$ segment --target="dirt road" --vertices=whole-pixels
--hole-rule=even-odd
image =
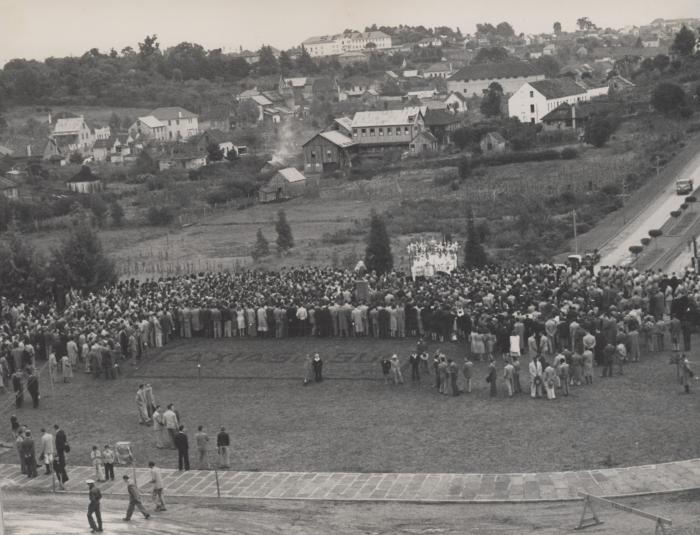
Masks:
[[[168,512],[155,514],[148,520],[136,515],[129,524],[122,520],[126,504],[124,500],[103,499],[104,533],[154,535],[176,534],[181,535],[215,534],[268,535],[355,535],[436,534],[517,535],[533,533],[548,535],[570,533],[577,524],[583,507],[578,503],[503,505],[446,505],[395,503],[340,503],[285,501],[243,501],[168,503]],[[68,535],[89,533],[85,514],[87,498],[81,495],[11,494],[4,497],[6,533],[13,535]],[[671,519],[675,523],[668,535],[700,535],[700,492],[683,495],[626,500],[625,503]],[[596,534],[634,535],[653,533],[653,522],[612,509],[599,508],[598,514],[605,523],[587,531]]]

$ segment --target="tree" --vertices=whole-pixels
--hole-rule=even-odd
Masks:
[[[69,162],[75,164],[82,164],[84,160],[84,159],[83,155],[79,152],[75,152],[71,153],[69,157]]]
[[[117,200],[113,200],[109,207],[109,212],[113,222],[114,226],[118,227],[122,226],[124,218],[124,211],[120,204],[119,204]]]
[[[291,228],[287,221],[285,210],[278,210],[278,219],[275,224],[277,235],[276,243],[280,253],[283,253],[294,247],[294,242]]]
[[[537,58],[535,62],[537,66],[541,68],[544,72],[546,77],[552,78],[556,78],[559,74],[561,67],[558,61],[553,57],[548,55]]]
[[[515,34],[513,27],[509,23],[504,21],[500,23],[496,26],[495,33],[499,36],[507,39],[514,36]]]
[[[287,75],[291,73],[294,69],[294,64],[288,51],[281,51],[279,58],[279,64],[280,70],[283,75]]]
[[[259,228],[257,232],[256,242],[254,247],[251,253],[251,255],[255,261],[261,258],[270,254],[269,245],[268,241],[263,234],[261,229]]]
[[[148,174],[155,174],[158,170],[158,165],[156,161],[152,158],[150,154],[147,150],[142,150],[139,154],[135,160],[133,169],[135,175]]]
[[[693,54],[696,41],[696,37],[694,32],[683,25],[682,27],[676,35],[671,49],[683,56],[688,56]]]
[[[562,30],[562,26],[560,22],[556,21],[558,22],[554,22],[553,26],[553,30],[556,36],[560,34]]]
[[[578,19],[577,19],[576,23],[579,28],[581,31],[595,29],[596,25],[590,21],[591,20],[587,17],[582,17]]]
[[[301,51],[297,57],[296,64],[297,70],[303,74],[313,74],[318,71],[318,68],[312,57],[310,55],[306,48],[302,46]]]
[[[493,82],[485,93],[480,106],[481,113],[487,116],[499,116],[501,113],[501,108],[503,93],[502,87],[497,82]]]
[[[473,212],[471,207],[469,205],[467,219],[467,238],[465,246],[465,251],[464,266],[470,268],[477,268],[482,267],[488,263],[488,258],[481,242],[479,234],[475,229]]]
[[[236,110],[236,116],[239,122],[247,124],[256,124],[260,118],[260,110],[255,102],[251,99],[246,99],[239,103]]]
[[[655,56],[653,60],[653,66],[660,72],[665,71],[670,64],[670,58],[666,55],[660,54]]]
[[[681,86],[668,82],[662,82],[656,86],[652,94],[651,103],[654,108],[664,114],[669,114],[678,111],[685,106],[685,92]]]
[[[108,123],[113,134],[119,131],[120,130],[121,120],[118,115],[114,112],[112,112]]]
[[[259,51],[259,59],[257,65],[257,72],[261,75],[279,74],[279,67],[277,59],[275,56],[271,46],[263,45]]]
[[[97,194],[91,194],[89,200],[89,205],[90,209],[94,216],[98,226],[101,227],[104,225],[109,209],[107,203],[102,199],[101,195]]]
[[[399,85],[395,80],[391,79],[387,79],[381,86],[380,91],[383,96],[401,96],[405,93],[401,89]]]
[[[390,271],[393,267],[393,256],[391,252],[391,245],[384,221],[375,211],[372,211],[370,223],[370,230],[367,239],[367,244],[365,252],[365,265],[369,271],[376,271],[377,274],[383,274]]]
[[[484,47],[479,49],[472,63],[477,64],[507,62],[510,58],[508,51],[501,47]]]
[[[11,231],[0,244],[0,294],[6,297],[15,298],[21,297],[27,299],[43,297],[48,289],[46,285],[46,275],[44,269],[44,260],[34,249],[29,242],[25,240],[21,234]]]
[[[584,141],[598,148],[603,147],[610,137],[613,131],[613,127],[610,121],[604,117],[593,116],[588,122],[585,129],[584,137]]]
[[[117,278],[113,261],[107,257],[103,251],[101,242],[95,230],[83,221],[72,227],[69,235],[60,246],[52,251],[52,257],[49,269],[51,275],[57,283],[66,288],[72,288],[84,291],[95,291],[106,285],[114,283]]]
[[[213,162],[220,161],[224,158],[224,154],[222,150],[217,143],[211,143],[206,146],[207,152],[207,157],[208,161]]]

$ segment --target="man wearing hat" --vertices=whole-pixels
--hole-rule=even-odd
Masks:
[[[135,508],[137,508],[143,515],[145,519],[149,519],[150,515],[143,506],[141,499],[140,494],[135,482],[131,482],[128,475],[123,475],[123,479],[126,484],[129,497],[129,502],[125,517],[122,519],[125,521],[130,521]]]
[[[91,479],[85,480],[89,490],[89,502],[87,514],[88,521],[92,532],[102,532],[102,521],[100,507],[101,493],[99,488],[95,486],[95,481]],[[93,514],[95,518],[93,520]]]

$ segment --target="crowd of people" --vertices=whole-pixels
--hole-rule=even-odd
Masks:
[[[695,272],[679,276],[621,267],[602,268],[596,275],[589,270],[553,265],[526,265],[514,267],[492,266],[416,280],[399,271],[379,276],[350,270],[313,267],[286,269],[277,272],[255,271],[208,273],[145,281],[128,280],[83,296],[73,292],[65,296],[66,307],[59,309],[52,300],[32,302],[2,300],[0,324],[0,374],[4,388],[14,387],[18,408],[27,390],[38,405],[37,357],[46,359],[52,377],[70,382],[77,368],[109,381],[121,375],[120,364],[129,359],[137,361],[175,338],[281,338],[302,336],[399,338],[422,335],[426,340],[466,341],[475,359],[522,354],[536,342],[535,352],[550,356],[564,349],[583,355],[583,337],[597,337],[597,343],[591,349],[595,363],[603,364],[605,346],[623,344],[633,360],[642,347],[661,352],[669,339],[673,348],[690,349],[690,332],[696,323],[700,296],[700,278]],[[356,291],[358,279],[365,281],[366,292]],[[519,337],[519,348],[513,347],[513,336]]]

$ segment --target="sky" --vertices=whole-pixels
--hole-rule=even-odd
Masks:
[[[208,49],[217,48],[234,51],[241,46],[253,50],[266,43],[283,50],[298,45],[309,36],[341,32],[347,28],[361,30],[373,23],[380,25],[412,25],[460,27],[463,33],[473,33],[477,22],[510,22],[518,33],[550,32],[554,21],[561,21],[564,30],[574,30],[576,18],[586,16],[600,27],[618,28],[630,24],[647,24],[656,18],[700,17],[700,0],[588,0],[584,2],[569,0],[219,0],[120,0],[116,2],[97,2],[93,0],[0,0],[0,65],[13,58],[40,59],[73,55],[77,56],[94,47],[106,52],[113,47],[118,51],[127,46],[135,47],[146,35],[157,34],[163,49],[183,41],[196,42]]]

